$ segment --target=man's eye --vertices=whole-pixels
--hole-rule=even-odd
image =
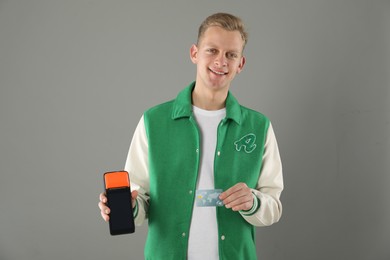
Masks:
[[[227,58],[232,59],[234,59],[238,57],[239,56],[235,53],[228,53],[227,56]]]
[[[214,49],[208,49],[208,52],[211,53],[216,53],[216,50]]]

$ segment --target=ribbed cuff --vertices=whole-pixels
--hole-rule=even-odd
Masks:
[[[133,217],[136,218],[138,214],[138,200],[136,200],[136,204],[134,208],[133,209]]]

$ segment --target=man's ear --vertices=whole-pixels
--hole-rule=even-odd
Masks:
[[[197,63],[198,47],[194,44],[193,44],[190,49],[190,57],[191,61],[195,64],[197,64]]]
[[[242,70],[245,64],[246,60],[247,59],[243,56],[242,55],[240,63],[237,70],[237,74],[239,74]]]

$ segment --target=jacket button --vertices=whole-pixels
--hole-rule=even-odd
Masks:
[[[221,240],[225,240],[225,236],[223,234],[221,237]]]
[[[196,153],[199,153],[199,149],[196,149]]]
[[[194,192],[191,190],[189,190],[189,194],[192,194]]]
[[[182,234],[182,237],[185,237],[186,235],[186,233],[184,231]]]
[[[218,150],[217,155],[220,156],[220,151],[219,152]]]

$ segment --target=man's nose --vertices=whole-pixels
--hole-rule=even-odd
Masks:
[[[219,56],[218,54],[214,61],[215,65],[220,66],[222,67],[227,66],[227,59],[224,53],[220,53]]]

